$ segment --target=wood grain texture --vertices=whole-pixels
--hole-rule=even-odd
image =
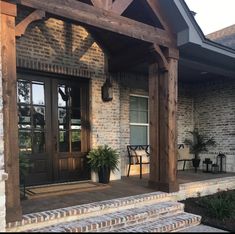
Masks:
[[[164,30],[156,28],[152,26],[124,17],[118,15],[108,11],[101,9],[73,0],[69,0],[65,1],[61,0],[52,0],[49,2],[45,0],[38,1],[36,0],[19,0],[18,2],[23,5],[37,9],[40,9],[57,16],[62,17],[80,22],[117,33],[123,35],[138,39],[144,41],[150,42],[167,47],[176,47],[176,39],[171,37],[169,33]]]
[[[18,24],[17,23],[16,30],[16,37],[18,37],[22,36],[25,32],[28,26],[28,25],[34,21],[42,19],[45,17],[45,11],[40,10],[36,10],[28,16]]]
[[[121,15],[128,7],[133,1],[134,0],[115,0],[113,4],[112,3],[111,11],[117,14]]]
[[[158,72],[159,68],[157,63],[154,63],[149,65],[149,102],[150,124],[149,122],[150,128],[150,151],[151,155],[150,160],[150,175],[149,180],[150,182],[159,181],[160,179],[160,172],[159,167],[160,167],[159,146],[159,81]]]
[[[16,17],[1,13],[1,34],[2,68],[2,74],[3,96],[3,110],[4,132],[4,149],[5,165],[5,169],[8,174],[8,179],[6,183],[6,218],[7,222],[12,221],[20,220],[22,215],[21,210],[20,200],[19,179],[19,160],[18,137],[18,116],[17,109],[16,84],[17,80],[16,75],[16,52],[15,29],[15,18]],[[15,5],[12,5],[12,10],[15,10]]]

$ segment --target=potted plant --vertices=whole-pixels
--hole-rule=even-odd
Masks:
[[[217,144],[216,143],[213,137],[209,138],[205,135],[199,133],[197,129],[192,130],[194,131],[189,131],[190,135],[191,133],[193,137],[193,140],[189,139],[185,139],[184,143],[190,146],[191,153],[195,154],[194,155],[194,158],[192,159],[193,165],[195,169],[195,172],[197,172],[197,168],[199,167],[200,163],[200,158],[199,154],[203,152],[207,152],[209,146],[213,146]]]
[[[107,145],[103,145],[105,146],[98,146],[97,148],[90,151],[87,157],[88,159],[88,163],[93,171],[98,173],[99,181],[99,183],[105,183],[105,184],[109,183],[110,177],[110,172],[114,172],[115,170],[119,170],[118,167],[118,160],[119,156],[116,150],[113,149]]]

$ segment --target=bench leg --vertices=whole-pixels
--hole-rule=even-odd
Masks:
[[[142,156],[140,156],[140,179],[142,179]]]
[[[185,166],[186,162],[185,160],[183,166],[183,172],[185,170]]]
[[[129,177],[130,170],[131,164],[129,164],[128,172],[127,177]]]

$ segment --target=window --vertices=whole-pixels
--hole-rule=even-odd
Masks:
[[[130,144],[135,145],[144,145],[149,143],[149,123],[148,102],[148,97],[144,96],[132,95],[130,97]]]

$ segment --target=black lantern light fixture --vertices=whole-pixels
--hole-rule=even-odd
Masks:
[[[224,154],[220,152],[217,157],[216,162],[216,163],[219,167],[219,172],[222,173],[226,173],[226,158],[225,154]]]
[[[214,174],[218,174],[219,172],[219,165],[218,165],[214,163],[213,165],[212,163],[212,173]]]
[[[211,159],[209,158],[205,158],[205,160],[203,162],[203,172],[207,173],[212,172],[212,163],[213,163]]]
[[[113,89],[110,75],[108,73],[106,76],[106,80],[102,87],[102,100],[105,102],[112,101],[113,97]]]

